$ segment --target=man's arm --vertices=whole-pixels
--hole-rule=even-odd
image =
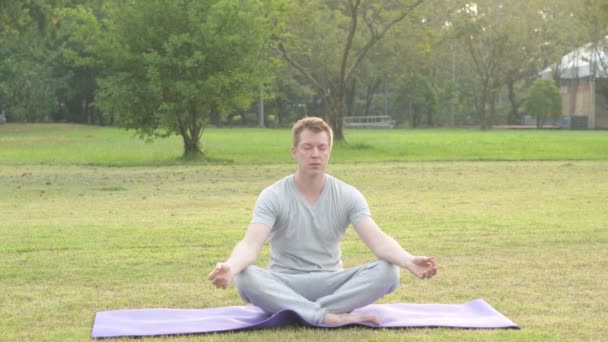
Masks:
[[[415,276],[422,279],[428,279],[435,275],[437,271],[434,257],[418,256],[414,256],[404,250],[395,239],[391,237],[382,231],[371,217],[367,217],[360,220],[354,227],[360,237],[368,247],[378,258],[406,269]]]
[[[234,276],[250,265],[255,263],[260,252],[270,234],[271,228],[263,224],[250,224],[244,237],[234,248],[228,260],[222,263],[218,263],[214,269],[209,274],[208,278],[217,288],[227,288],[233,280]]]

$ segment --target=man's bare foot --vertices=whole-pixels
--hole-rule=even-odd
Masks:
[[[344,314],[327,313],[325,317],[321,323],[328,326],[339,326],[349,324],[361,323],[365,322],[370,323],[377,325],[380,325],[380,319],[376,315],[369,313],[342,313]]]

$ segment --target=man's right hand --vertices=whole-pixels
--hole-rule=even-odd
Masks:
[[[218,263],[214,269],[209,273],[208,279],[218,288],[226,289],[231,283],[234,276],[229,266],[225,263]]]

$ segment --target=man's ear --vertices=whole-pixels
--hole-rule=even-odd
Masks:
[[[291,154],[294,159],[295,159],[296,147],[294,146],[292,146],[291,150]]]

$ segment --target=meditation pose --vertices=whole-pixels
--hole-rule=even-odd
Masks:
[[[234,281],[242,299],[271,314],[286,309],[293,310],[309,323],[320,325],[337,325],[366,322],[380,325],[380,318],[370,313],[350,313],[355,309],[368,305],[396,289],[400,282],[400,267],[421,279],[430,279],[437,271],[434,257],[414,256],[405,251],[394,239],[383,232],[372,219],[366,200],[357,189],[325,173],[332,147],[333,134],[329,125],[319,118],[308,117],[297,121],[292,130],[293,140],[292,155],[298,165],[297,171],[263,190],[257,199],[251,220],[244,237],[236,246],[227,260],[216,265],[209,275],[209,279],[217,288],[226,288]],[[340,243],[349,224],[353,226],[358,235],[378,259],[358,267],[343,269],[342,265]],[[254,265],[266,241],[270,244],[270,254],[268,270]]]

